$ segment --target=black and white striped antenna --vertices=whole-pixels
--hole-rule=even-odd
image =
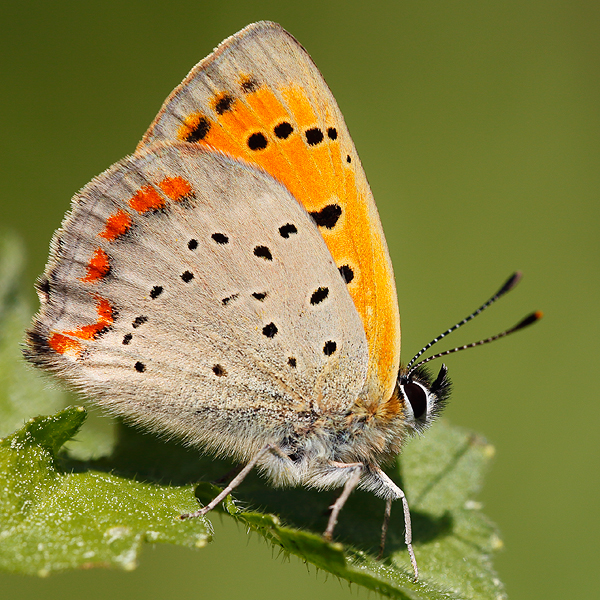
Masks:
[[[526,327],[540,319],[543,315],[541,311],[534,312],[525,317],[514,326],[495,335],[485,339],[445,351],[431,356],[415,364],[415,363],[422,355],[436,343],[474,318],[516,286],[523,275],[519,272],[515,272],[492,297],[471,314],[435,338],[420,350],[411,360],[406,367],[407,373],[405,377],[409,379],[416,369],[426,363],[449,354],[492,342]]]

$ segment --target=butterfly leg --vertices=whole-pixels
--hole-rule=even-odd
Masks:
[[[322,536],[329,542],[332,538],[333,531],[337,523],[339,513],[352,492],[358,484],[363,471],[364,465],[361,463],[346,463],[330,462],[331,465],[337,468],[341,468],[348,469],[353,471],[351,477],[346,481],[342,493],[331,507],[331,512],[326,530]]]
[[[208,504],[202,508],[192,513],[181,514],[179,518],[183,520],[205,515],[227,497],[244,479],[266,453],[273,452],[280,455],[280,450],[268,443],[246,464],[225,488]]]
[[[389,497],[386,501],[386,505],[384,515],[384,519],[382,527],[380,545],[380,549],[377,557],[378,561],[382,559],[384,551],[388,527],[391,514],[391,507],[393,499]]]
[[[404,493],[381,469],[377,468],[375,472],[382,482],[396,497],[392,499],[399,499],[402,501],[405,525],[405,541],[411,562],[414,574],[414,580],[418,580],[418,568],[416,559],[412,545],[412,532],[410,511],[406,497]],[[382,530],[382,543],[384,542],[387,531],[387,522],[390,516],[386,515],[384,522],[385,533]],[[387,501],[390,503],[390,513],[391,511],[391,499]],[[387,504],[386,506],[386,514],[387,512]]]

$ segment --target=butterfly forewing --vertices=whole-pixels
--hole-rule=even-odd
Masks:
[[[293,37],[275,23],[264,22],[251,25],[222,43],[214,53],[198,64],[167,100],[139,147],[145,146],[159,140],[177,140],[219,150],[259,166],[282,182],[312,216],[343,278],[362,321],[369,345],[369,380],[365,392],[376,402],[391,395],[398,370],[400,347],[400,330],[396,294],[392,269],[378,214],[365,176],[342,115],[325,81],[307,53]]]

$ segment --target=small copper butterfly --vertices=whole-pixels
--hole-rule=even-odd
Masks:
[[[405,367],[400,367],[400,324],[393,271],[375,203],[342,114],[317,67],[300,44],[277,24],[259,21],[224,41],[212,54],[197,65],[167,99],[133,155],[118,162],[88,184],[73,198],[72,209],[53,238],[49,262],[37,286],[41,307],[28,334],[27,359],[58,374],[110,412],[153,430],[168,433],[211,452],[231,456],[246,465],[220,495],[191,516],[203,515],[225,498],[256,465],[276,485],[298,485],[321,488],[344,487],[333,507],[324,537],[331,538],[341,507],[356,486],[387,499],[384,533],[393,500],[403,501],[407,544],[416,578],[418,572],[411,542],[410,514],[404,493],[380,467],[398,454],[409,435],[427,427],[446,401],[450,385],[445,365],[434,379],[417,359],[431,343]],[[470,319],[519,281],[515,274],[491,300],[441,337]],[[537,312],[501,336],[539,319]]]

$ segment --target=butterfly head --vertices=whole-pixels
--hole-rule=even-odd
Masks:
[[[422,366],[410,371],[404,367],[400,369],[396,385],[397,396],[403,401],[405,424],[418,433],[423,432],[442,411],[450,395],[451,389],[451,383],[446,365],[442,364],[439,372],[434,381],[432,374],[426,367]]]

